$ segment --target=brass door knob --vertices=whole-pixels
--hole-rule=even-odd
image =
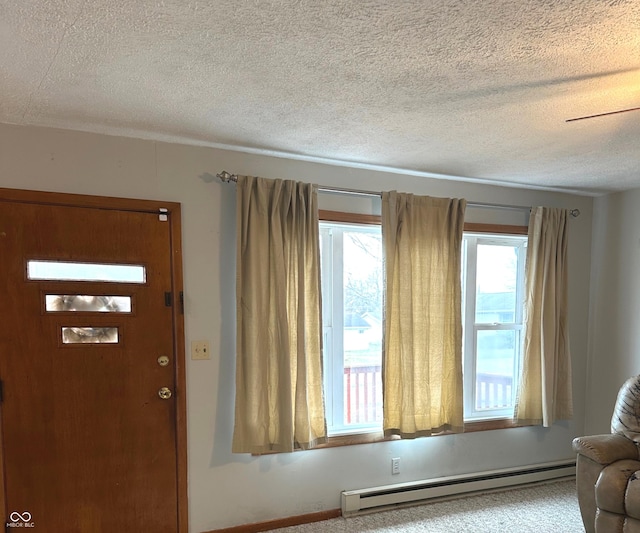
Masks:
[[[162,387],[158,392],[159,397],[164,400],[171,398],[172,394],[171,390],[170,389],[166,387]]]

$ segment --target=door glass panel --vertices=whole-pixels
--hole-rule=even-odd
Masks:
[[[85,295],[55,295],[47,294],[45,297],[45,310],[49,312],[96,312],[131,313],[131,297],[127,296]]]
[[[119,340],[119,333],[117,327],[62,327],[62,340],[64,344],[116,344]]]
[[[84,263],[57,261],[51,261],[29,260],[27,267],[27,276],[29,280],[66,281],[88,281],[134,283],[145,283],[146,279],[145,267],[140,265],[110,264]]]

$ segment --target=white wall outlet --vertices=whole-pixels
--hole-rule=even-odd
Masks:
[[[400,474],[400,458],[393,458],[391,459],[392,469],[392,475]]]
[[[210,359],[210,353],[209,342],[204,340],[198,341],[191,341],[191,360],[206,360]]]

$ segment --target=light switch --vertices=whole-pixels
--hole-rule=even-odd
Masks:
[[[210,359],[210,351],[209,342],[205,340],[198,341],[192,341],[191,346],[191,360],[206,360]]]

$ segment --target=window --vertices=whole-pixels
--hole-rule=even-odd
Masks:
[[[76,327],[61,327],[63,344],[117,344],[119,341],[119,333],[117,327],[89,327],[80,326]]]
[[[89,312],[112,313],[131,313],[132,309],[131,300],[131,296],[83,295],[75,295],[45,294],[45,310],[48,312]]]
[[[110,264],[82,263],[60,261],[28,260],[27,265],[27,279],[31,280],[60,281],[90,281],[131,283],[144,284],[146,280],[146,270],[144,266],[140,265]]]
[[[464,398],[465,422],[487,419],[512,417],[521,361],[522,345],[524,294],[524,271],[527,239],[526,235],[509,235],[465,233],[463,238],[462,271],[464,336],[463,340]]]
[[[353,224],[320,222],[320,240],[322,275],[324,382],[327,424],[329,436],[380,430],[382,425],[382,382],[381,375],[382,353],[382,310],[383,280],[381,225]]]
[[[360,224],[352,221],[348,222],[320,221],[320,241],[322,277],[324,384],[327,426],[330,437],[379,432],[382,428],[382,417],[383,265],[382,239],[379,219]],[[470,225],[463,238],[462,273],[464,399],[465,423],[469,423],[469,430],[495,429],[496,421],[512,417],[521,359],[523,337],[524,273],[527,240],[526,228],[508,228],[509,234],[478,232],[478,226]],[[501,231],[494,226],[491,231]]]

